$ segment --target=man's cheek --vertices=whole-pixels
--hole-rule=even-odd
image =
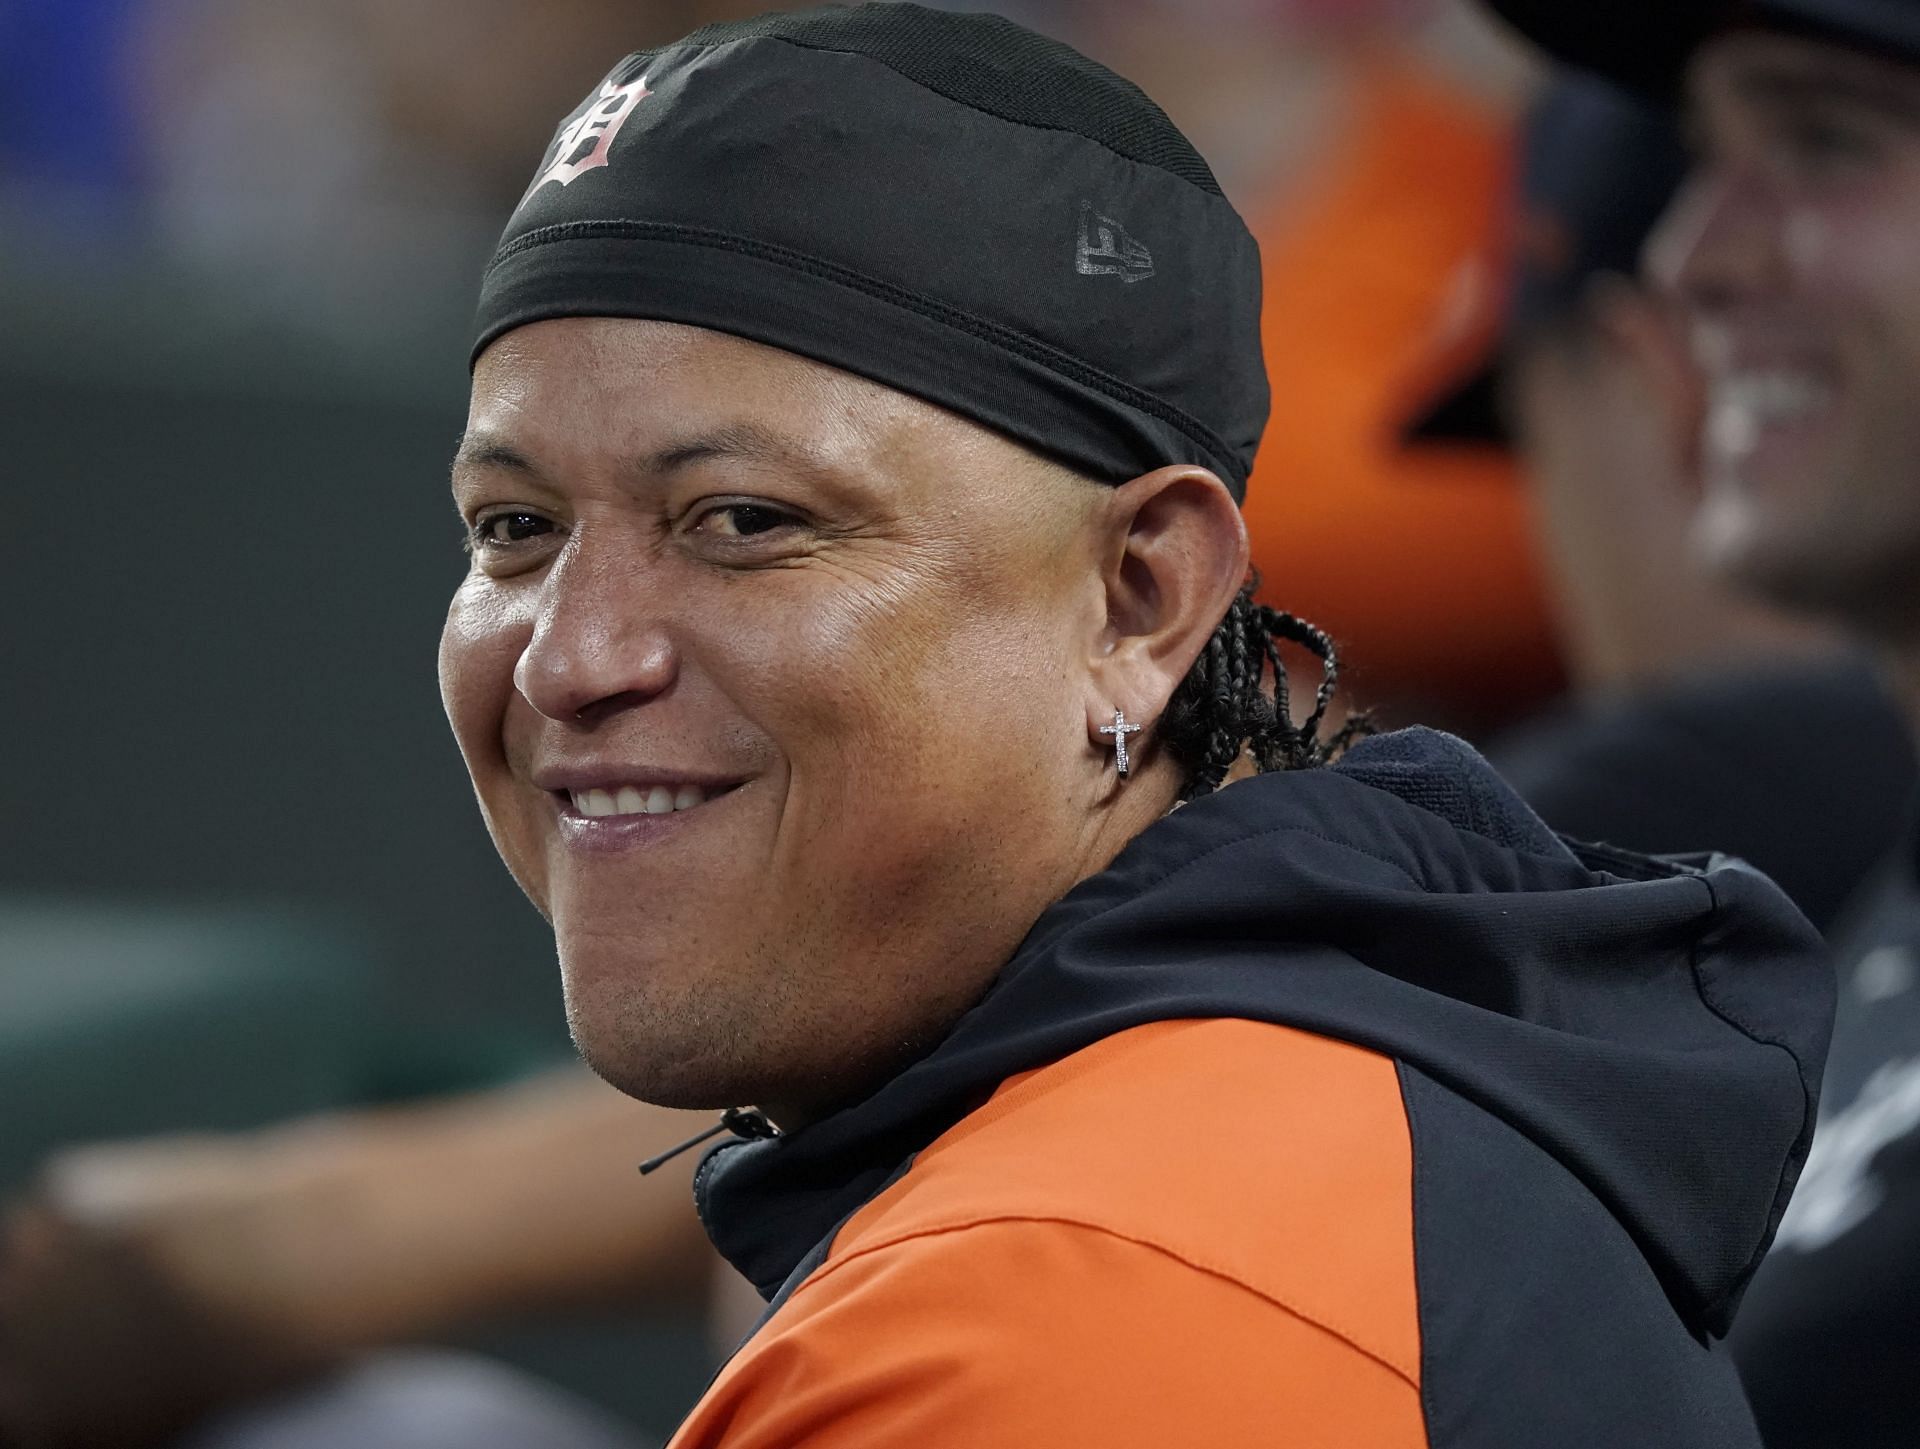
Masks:
[[[878,748],[884,738],[905,739],[928,723],[921,713],[924,677],[933,669],[941,631],[914,595],[864,586],[840,592],[820,591],[787,606],[763,611],[716,643],[727,661],[724,688],[754,723],[775,737],[789,756]]]
[[[513,670],[530,634],[530,622],[519,619],[513,605],[490,580],[472,575],[456,592],[443,629],[439,653],[439,671],[443,705],[471,770],[486,756],[498,751],[505,716],[514,693]]]

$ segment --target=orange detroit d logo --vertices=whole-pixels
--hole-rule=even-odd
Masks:
[[[595,102],[561,132],[553,162],[540,176],[533,189],[555,181],[564,186],[586,171],[607,165],[611,146],[621,127],[639,100],[649,94],[644,74],[633,82],[618,87],[607,81]]]

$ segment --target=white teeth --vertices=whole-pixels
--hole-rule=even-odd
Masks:
[[[1707,426],[1709,444],[1722,453],[1738,455],[1753,451],[1764,428],[1800,421],[1829,407],[1835,394],[1831,385],[1819,377],[1796,371],[1776,370],[1726,374],[1713,382]]]
[[[1708,409],[1705,421],[1705,438],[1708,449],[1722,457],[1743,457],[1752,452],[1758,444],[1762,424],[1753,410],[1716,396]]]
[[[1733,372],[1717,379],[1713,388],[1713,425],[1733,435],[1728,441],[1751,444],[1751,433],[1779,422],[1793,422],[1824,409],[1834,401],[1834,387],[1804,371],[1772,370],[1768,372]]]
[[[706,802],[704,789],[693,785],[683,785],[675,789],[660,784],[644,790],[636,786],[628,785],[612,790],[597,787],[569,792],[574,810],[583,817],[594,818],[642,814],[664,814],[693,808]]]

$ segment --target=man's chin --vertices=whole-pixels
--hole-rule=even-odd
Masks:
[[[1920,566],[1920,538],[1904,549],[1896,537],[1839,539],[1820,521],[1797,522],[1727,509],[1719,518],[1705,512],[1695,533],[1696,553],[1711,574],[1736,593],[1793,614],[1824,620],[1869,637],[1878,637],[1907,622],[1905,610],[1896,619],[1886,616],[1890,605],[1902,604],[1911,592],[1903,585]]]
[[[1723,484],[1720,491],[1709,491],[1694,521],[1692,536],[1694,554],[1709,574],[1739,593],[1774,604],[1797,608],[1809,607],[1804,595],[1809,587],[1819,588],[1821,570],[1805,547],[1805,540],[1782,536],[1786,531],[1770,524],[1750,497]]]
[[[713,1061],[628,1037],[615,1041],[602,1041],[576,1024],[571,1027],[575,1046],[584,1063],[605,1082],[631,1098],[661,1107],[696,1110],[719,1110],[748,1103],[747,1088],[738,1072],[723,1070]]]
[[[588,1067],[621,1093],[656,1106],[684,1109],[715,1109],[754,1104],[756,1092],[766,1088],[765,1075],[752,1069],[756,1061],[753,1023],[728,1012],[721,993],[711,985],[699,990],[690,983],[596,975],[563,961],[567,1024],[576,1049]]]

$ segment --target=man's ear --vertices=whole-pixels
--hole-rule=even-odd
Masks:
[[[1157,720],[1247,578],[1250,548],[1240,511],[1221,479],[1196,465],[1172,465],[1141,476],[1113,490],[1101,563],[1106,618],[1095,640],[1088,676],[1098,697],[1087,700],[1090,732],[1112,723],[1116,708],[1145,726]]]

